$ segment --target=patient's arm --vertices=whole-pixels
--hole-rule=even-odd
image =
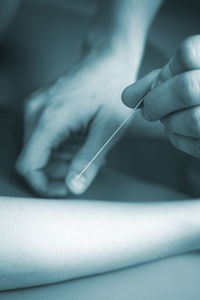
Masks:
[[[200,200],[190,201],[143,203],[127,203],[81,200],[47,200],[0,197],[0,290],[32,286],[50,283],[108,271],[144,262],[157,258],[184,252],[200,248]]]

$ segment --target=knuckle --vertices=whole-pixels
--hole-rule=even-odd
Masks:
[[[45,101],[45,94],[42,94],[38,91],[35,92],[28,97],[24,102],[24,110],[31,113],[31,112],[35,112],[36,110],[44,105]]]
[[[191,116],[189,123],[190,130],[191,134],[195,136],[196,137],[200,137],[200,108],[197,108],[193,110]]]
[[[67,118],[63,118],[63,116],[61,116],[60,112],[55,109],[54,108],[49,106],[50,107],[47,107],[41,112],[37,127],[40,130],[43,132],[48,132],[51,134],[57,132],[57,134],[65,127],[65,123],[67,119]],[[66,117],[66,113],[65,116]]]
[[[36,107],[36,99],[30,98],[24,102],[24,109],[25,113],[29,113],[27,114],[34,112]]]
[[[41,113],[38,125],[41,129],[52,128],[54,122],[52,122],[53,120],[51,112],[51,110],[47,108]]]
[[[197,98],[198,98],[200,93],[199,88],[200,88],[198,80],[193,74],[195,73],[191,72],[186,72],[179,75],[179,81],[178,83],[180,96],[182,101],[185,106],[188,106],[198,104],[196,103],[195,102]]]
[[[192,37],[190,37],[186,39],[179,45],[177,52],[177,61],[182,68],[185,69],[190,69],[194,67],[195,61],[194,51],[195,49],[193,40],[194,38]]]

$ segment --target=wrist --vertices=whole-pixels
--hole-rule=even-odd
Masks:
[[[126,64],[128,68],[128,72],[136,76],[142,59],[145,40],[142,41],[137,44],[130,40],[128,38],[117,33],[104,32],[96,31],[98,32],[90,32],[83,43],[82,52],[82,59],[88,58],[101,59],[110,59],[115,61],[119,64]]]

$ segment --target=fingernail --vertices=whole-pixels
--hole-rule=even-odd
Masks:
[[[87,177],[83,173],[79,178],[79,174],[73,174],[71,177],[70,175],[68,179],[67,177],[67,185],[71,192],[75,194],[81,194],[86,190],[88,182]]]

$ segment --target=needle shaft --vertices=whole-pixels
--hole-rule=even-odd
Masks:
[[[91,160],[84,168],[80,173],[81,174],[77,175],[76,179],[77,181],[80,177],[87,169],[97,157],[103,150],[107,145],[114,137],[123,126],[128,120],[131,116],[132,116],[133,112],[132,110],[126,117],[124,120],[118,127],[115,131],[109,138],[105,143],[95,155]],[[136,110],[140,104],[141,104],[144,99],[143,97],[134,108],[134,110]]]

